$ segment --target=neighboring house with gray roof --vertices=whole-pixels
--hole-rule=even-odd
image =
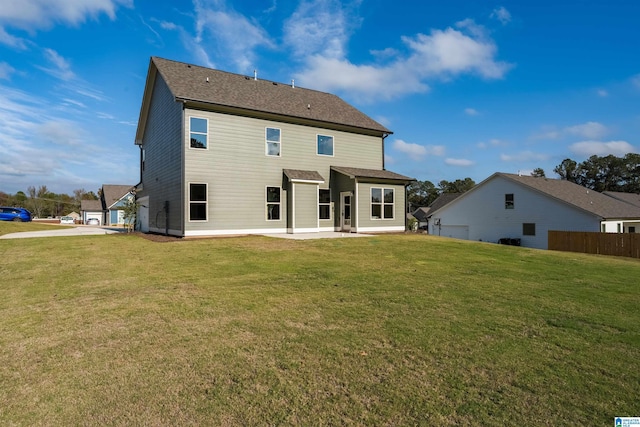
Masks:
[[[640,223],[640,208],[570,182],[565,180],[500,173],[495,173],[484,181],[440,209],[431,211],[429,230],[431,234],[470,240],[497,242],[501,239],[519,239],[522,246],[543,249],[547,249],[549,230],[567,231],[591,231],[636,232]]]
[[[610,191],[604,191],[603,194],[625,202],[633,205],[640,208],[640,194],[636,193],[629,193]]]
[[[428,224],[429,220],[430,212],[437,210],[443,207],[447,204],[459,197],[462,193],[442,193],[427,207],[419,207],[413,212],[413,216],[418,220],[418,226],[419,228],[428,230]]]
[[[141,152],[141,178],[136,190],[139,207],[140,230],[183,236],[344,231],[360,232],[401,231],[405,229],[406,185],[413,179],[384,169],[384,141],[391,131],[334,95],[189,64],[151,57],[135,141]]]
[[[81,217],[84,224],[89,218],[95,218],[99,220],[101,225],[121,225],[125,224],[123,207],[127,200],[135,196],[135,187],[131,185],[120,185],[104,184],[99,191],[100,196],[99,200],[81,200]]]

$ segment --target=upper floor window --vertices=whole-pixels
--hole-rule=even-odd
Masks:
[[[266,155],[271,156],[281,156],[281,130],[277,128],[266,127]]]
[[[266,187],[266,204],[267,220],[271,221],[274,220],[280,220],[281,216],[280,214],[281,210],[281,187]]]
[[[319,155],[334,156],[334,141],[333,136],[317,135],[317,154]]]
[[[386,188],[371,188],[371,219],[394,219],[394,189]]]
[[[203,118],[191,117],[190,120],[190,147],[192,148],[207,149],[208,129],[208,120]]]
[[[322,220],[331,220],[331,206],[330,189],[319,189],[319,219]]]
[[[197,183],[189,183],[189,221],[207,221],[207,184]]]
[[[514,194],[505,194],[505,209],[514,209]]]

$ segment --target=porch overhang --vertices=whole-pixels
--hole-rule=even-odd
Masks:
[[[323,184],[326,180],[321,176],[319,172],[315,171],[298,170],[290,169],[283,169],[283,172],[289,181],[293,183]]]

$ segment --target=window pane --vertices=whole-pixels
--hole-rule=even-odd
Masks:
[[[274,128],[266,128],[266,140],[272,142],[280,142],[280,129]]]
[[[206,220],[206,204],[204,203],[191,203],[190,206],[190,220]]]
[[[530,236],[535,236],[535,223],[523,223],[523,235]]]
[[[387,219],[393,219],[393,205],[385,205],[384,208],[384,218]]]
[[[190,184],[190,201],[206,201],[207,199],[206,188],[206,184]]]
[[[190,146],[193,148],[206,148],[207,144],[207,135],[202,134],[198,134],[192,133],[190,136]]]
[[[371,191],[371,199],[372,203],[381,203],[382,201],[382,189],[378,188],[372,188]]]
[[[320,189],[319,192],[319,203],[330,203],[330,190],[326,189]]]
[[[267,219],[270,220],[279,220],[280,218],[280,205],[276,204],[268,204],[267,207]]]
[[[387,203],[393,203],[394,201],[394,190],[392,189],[385,189],[384,192],[384,202]]]
[[[190,131],[192,132],[205,133],[205,135],[208,131],[207,126],[207,120],[205,119],[192,117],[191,119],[190,117]]]
[[[372,204],[372,218],[376,219],[380,219],[381,217],[381,205],[379,204]]]
[[[267,154],[271,156],[280,156],[280,143],[271,142],[267,142]]]
[[[323,155],[333,155],[333,137],[329,136],[317,135],[317,153]]]
[[[319,208],[319,219],[330,219],[330,206],[328,205],[320,205]]]
[[[267,202],[274,203],[279,203],[280,201],[280,188],[278,187],[267,187]]]

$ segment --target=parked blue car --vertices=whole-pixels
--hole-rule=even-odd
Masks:
[[[0,207],[0,220],[5,221],[28,222],[32,220],[32,216],[30,212],[26,209],[17,207]]]

